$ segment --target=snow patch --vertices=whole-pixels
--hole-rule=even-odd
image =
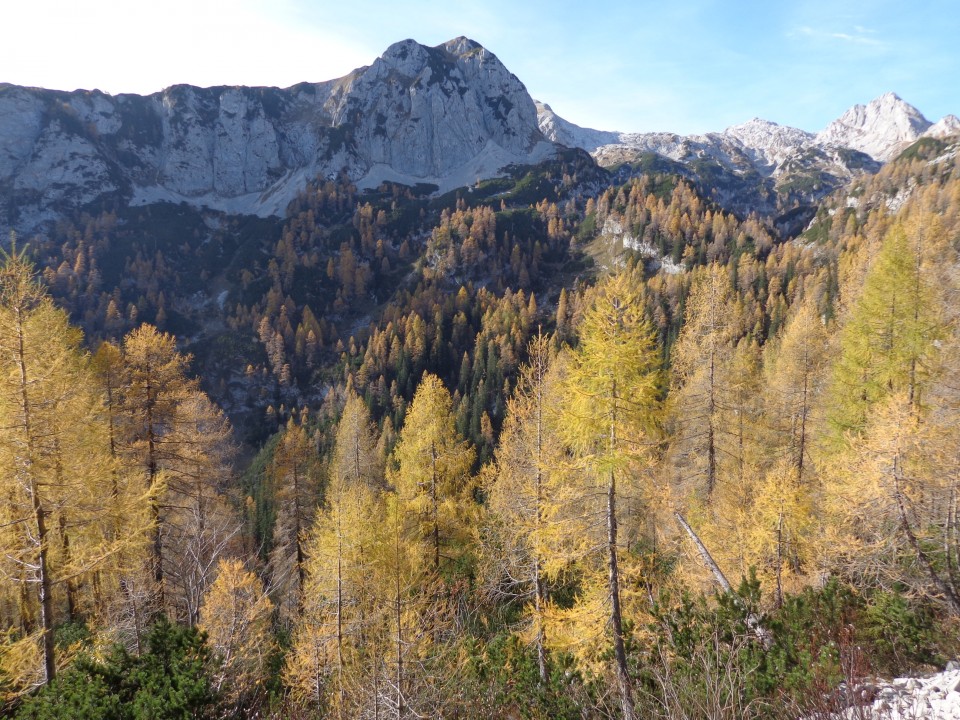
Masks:
[[[685,267],[681,264],[674,262],[670,256],[663,256],[660,261],[660,269],[667,274],[676,275],[685,272]]]

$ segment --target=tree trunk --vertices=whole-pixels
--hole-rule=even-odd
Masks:
[[[918,236],[915,257],[915,265],[913,295],[913,332],[917,331],[919,323],[921,296],[921,278],[923,247],[923,228],[922,217]],[[920,408],[919,390],[917,386],[917,351],[911,351],[909,375],[909,401],[912,407],[916,409]]]
[[[777,532],[777,550],[776,559],[777,563],[776,572],[776,607],[781,608],[783,604],[782,574],[783,552],[783,512],[782,507],[778,515]]]
[[[674,516],[695,545],[704,563],[711,571],[717,583],[725,593],[730,594],[741,608],[746,610],[739,596],[734,592],[732,587],[722,571],[698,536],[679,512],[674,512]],[[747,612],[745,620],[747,625],[761,642],[765,649],[769,649],[772,644],[772,638],[768,630],[763,627],[759,618],[753,612]]]
[[[302,611],[304,602],[303,591],[306,579],[305,556],[302,539],[301,514],[300,502],[301,494],[298,459],[295,459],[293,469],[294,522],[294,536],[296,555],[297,577],[297,608]]]
[[[440,564],[440,542],[439,533],[437,473],[437,451],[434,443],[431,443],[431,486],[430,490],[431,494],[433,527],[432,528],[432,540],[434,548],[434,569],[439,572]]]
[[[722,571],[713,559],[706,547],[697,535],[679,512],[675,512],[674,515],[678,522],[697,548],[703,562],[711,571],[717,583],[725,593],[733,593],[732,587]]]
[[[26,449],[26,454],[21,468],[17,469],[18,474],[23,473],[29,490],[37,535],[37,545],[39,554],[36,578],[41,615],[44,673],[44,683],[50,683],[56,676],[52,590],[53,584],[48,563],[48,553],[49,535],[46,523],[47,513],[40,494],[39,484],[34,474],[33,462],[35,449],[32,434],[33,430],[32,425],[31,406],[28,390],[29,385],[26,365],[24,335],[24,325],[21,308],[17,306],[15,310],[17,317],[17,361],[19,370],[21,417]]]
[[[338,675],[338,693],[339,697],[338,710],[338,718],[342,718],[344,699],[343,670],[344,661],[343,656],[343,571],[342,567],[343,551],[343,544],[341,526],[342,500],[338,503],[337,526],[337,597],[336,604]]]
[[[58,516],[58,524],[62,551],[64,556],[64,565],[69,569],[71,561],[71,552],[69,535],[67,531],[67,521],[65,516],[62,511]],[[77,607],[77,586],[76,582],[73,578],[68,576],[66,582],[66,586],[68,621],[73,623],[76,619]]]
[[[54,680],[56,674],[54,632],[54,618],[52,598],[52,584],[47,555],[48,533],[46,526],[46,513],[40,501],[39,495],[34,485],[31,489],[34,499],[33,504],[38,533],[38,540],[40,545],[38,575],[38,589],[41,613],[44,671],[44,682],[49,683]]]
[[[716,405],[715,398],[715,353],[711,350],[709,368],[709,387],[707,416],[708,420],[707,451],[708,460],[707,477],[707,492],[708,496],[712,495],[716,482],[716,455],[715,438],[714,417]]]
[[[155,400],[153,396],[153,389],[148,375],[146,382],[145,390],[146,394],[146,409],[148,489],[153,493],[150,504],[151,518],[153,525],[153,575],[157,594],[158,610],[162,611],[165,602],[163,565],[162,561],[163,551],[163,539],[162,530],[163,520],[161,516],[160,501],[156,494],[157,490],[155,486],[158,470],[158,464],[156,456],[156,442],[154,426],[153,407]]]
[[[808,400],[809,388],[809,364],[806,349],[804,352],[804,371],[802,395],[802,399],[801,422],[799,444],[795,465],[797,469],[797,478],[799,483],[803,485],[803,475],[805,459],[807,439],[807,420],[809,412]]]
[[[545,600],[545,590],[541,570],[540,547],[540,531],[542,523],[542,489],[543,435],[543,393],[542,358],[537,358],[537,456],[536,479],[536,539],[534,564],[535,609],[537,626],[536,644],[539,675],[542,683],[546,684],[548,680],[548,672],[545,645],[546,640],[543,622],[543,615]]]
[[[404,713],[403,686],[403,655],[402,646],[403,642],[402,633],[401,600],[400,580],[399,569],[395,577],[395,610],[396,632],[396,663],[397,667],[396,686],[396,714],[397,720],[402,720]]]
[[[921,546],[909,522],[904,496],[900,484],[900,457],[899,449],[894,460],[893,478],[894,482],[894,494],[902,529],[911,548],[926,571],[931,581],[943,596],[954,615],[960,615],[960,596],[955,589],[943,579],[937,571],[928,555]]]
[[[617,554],[617,539],[618,529],[616,513],[616,483],[614,474],[611,470],[608,488],[607,516],[608,542],[609,593],[611,600],[611,624],[614,640],[614,650],[618,681],[624,720],[634,720],[634,705],[625,648],[620,598],[618,561]]]

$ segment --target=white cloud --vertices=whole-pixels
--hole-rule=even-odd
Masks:
[[[787,33],[788,37],[802,36],[822,40],[839,40],[850,44],[877,47],[878,48],[887,46],[884,42],[872,36],[876,32],[859,25],[855,25],[852,32],[844,32],[815,28],[808,26],[800,26]]]
[[[857,44],[876,46],[883,46],[882,42],[874,38],[866,37],[861,34],[853,35],[845,33],[830,33],[830,37]]]

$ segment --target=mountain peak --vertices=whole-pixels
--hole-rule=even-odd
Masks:
[[[924,132],[924,136],[929,137],[940,138],[954,135],[960,133],[960,118],[952,114],[948,114],[932,125]]]
[[[386,65],[407,75],[415,75],[428,62],[429,54],[429,49],[412,39],[407,39],[392,44],[385,50],[380,59]]]
[[[428,67],[432,76],[446,76],[458,66],[462,75],[467,66],[485,66],[488,72],[509,74],[497,57],[477,42],[464,36],[460,36],[434,47],[426,46],[412,39],[408,39],[391,44],[375,64],[393,71],[410,78],[419,76]]]
[[[497,174],[501,168],[512,163],[540,158],[554,151],[538,131],[536,109],[523,84],[491,53],[474,41],[462,35],[432,48],[409,39],[394,43],[367,69],[362,70],[350,85],[349,91],[331,98],[326,104],[334,124],[351,123],[352,141],[367,167],[367,173],[357,181],[359,187],[371,187],[386,179],[412,184],[425,181],[446,189]]]
[[[407,38],[393,43],[387,47],[383,54],[384,57],[391,56],[405,57],[410,52],[422,47],[417,41],[411,38]]]
[[[758,117],[755,117],[745,122],[730,126],[722,131],[723,135],[738,137],[745,134],[766,133],[775,133],[782,128],[775,122],[763,119]]]
[[[477,51],[485,51],[485,48],[479,43],[471,39],[464,36],[459,36],[444,43],[440,46],[452,54],[459,56],[467,55]]]
[[[418,64],[426,64],[432,55],[436,55],[438,51],[447,53],[457,59],[464,58],[477,53],[490,54],[483,46],[475,41],[464,36],[460,36],[432,48],[421,44],[413,39],[407,39],[393,43],[382,54],[381,59],[392,67],[414,66]]]
[[[870,101],[867,105],[857,104],[850,108],[839,118],[828,125],[817,137],[818,142],[825,145],[849,147],[863,152],[878,160],[885,161],[893,158],[904,145],[915,141],[932,125],[915,107],[904,101],[896,93],[888,92]]]
[[[755,117],[748,121],[725,129],[720,135],[725,138],[736,140],[757,160],[771,166],[778,166],[799,147],[809,142],[812,136],[804,131],[794,128],[780,125],[775,122]]]
[[[927,121],[917,108],[903,100],[896,92],[888,92],[881,95],[867,103],[866,108],[874,110],[880,113],[897,114],[905,116],[925,122]]]

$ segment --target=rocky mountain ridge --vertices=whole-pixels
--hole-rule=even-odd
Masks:
[[[864,105],[855,105],[818,134],[756,118],[718,132],[684,136],[668,132],[634,133],[603,131],[580,127],[556,115],[549,106],[538,102],[538,125],[545,136],[553,141],[586,149],[601,166],[616,170],[620,175],[646,171],[648,167],[683,174],[699,185],[702,192],[729,209],[744,215],[754,211],[774,217],[783,232],[794,233],[807,222],[817,201],[863,173],[873,173],[920,137],[944,137],[960,132],[960,120],[949,114],[933,125],[918,110],[890,92]]]
[[[556,147],[538,131],[535,106],[521,82],[489,51],[463,36],[433,48],[408,40],[393,44],[374,63],[337,80],[278,88],[175,86],[150,96],[107,95],[98,91],[62,92],[0,84],[0,223],[27,230],[101,197],[115,195],[135,205],[165,200],[248,214],[283,214],[287,204],[312,178],[344,176],[362,187],[375,187],[386,179],[410,184],[429,183],[444,191],[495,175],[510,163],[535,163],[554,155]]]
[[[887,93],[865,105],[855,105],[817,134],[756,118],[722,131],[684,136],[673,133],[630,133],[582,128],[556,115],[548,105],[538,103],[540,128],[546,137],[559,143],[581,147],[592,154],[603,166],[634,160],[645,153],[654,153],[674,161],[688,163],[697,159],[708,158],[737,173],[755,171],[766,177],[777,178],[795,171],[798,161],[820,166],[821,170],[843,177],[893,158],[906,146],[922,137],[942,137],[960,132],[960,119],[950,114],[933,124],[914,107],[892,93]]]
[[[757,118],[719,132],[685,136],[672,133],[626,133],[582,128],[558,116],[548,105],[533,101],[523,84],[490,51],[462,36],[433,48],[408,39],[391,45],[380,58],[340,79],[285,88],[175,86],[149,96],[109,95],[96,91],[62,92],[0,84],[0,233],[11,227],[27,232],[93,202],[138,205],[167,201],[239,214],[283,215],[291,199],[315,178],[346,178],[364,190],[389,181],[446,191],[500,175],[509,165],[532,165],[556,156],[558,145],[586,149],[601,166],[622,168],[618,176],[652,170],[677,173],[694,180],[711,199],[740,214],[756,211],[777,217],[799,206],[809,209],[820,198],[862,172],[874,172],[904,146],[922,136],[942,137],[960,131],[960,120],[950,114],[933,125],[921,113],[892,93],[852,108],[817,135]]]

